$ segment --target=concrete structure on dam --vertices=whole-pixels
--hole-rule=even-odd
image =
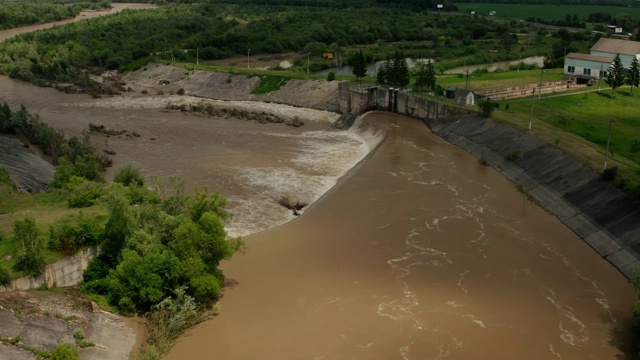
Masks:
[[[610,183],[600,179],[600,173],[567,153],[523,130],[483,117],[474,111],[472,107],[462,108],[439,103],[396,91],[377,87],[363,88],[351,88],[344,82],[339,89],[340,110],[344,113],[358,115],[371,110],[391,111],[423,120],[434,133],[473,154],[517,184],[523,192],[529,194],[535,198],[602,256],[630,279],[640,268],[640,201],[627,194]],[[521,157],[515,161],[508,161],[509,154],[517,150]]]

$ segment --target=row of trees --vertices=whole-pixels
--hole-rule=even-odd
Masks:
[[[631,95],[633,92],[633,88],[640,86],[640,65],[636,57],[633,57],[627,77],[621,61],[620,55],[616,54],[613,62],[606,73],[605,81],[612,89],[612,96],[615,96],[615,89],[616,89],[626,84],[631,86]]]

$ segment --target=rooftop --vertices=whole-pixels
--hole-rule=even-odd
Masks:
[[[640,42],[608,38],[601,38],[591,47],[591,51],[605,52],[613,54],[635,55],[640,54]]]

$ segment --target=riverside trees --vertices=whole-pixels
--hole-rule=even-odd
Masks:
[[[92,262],[86,272],[84,290],[105,296],[112,305],[125,312],[146,311],[181,288],[199,304],[207,304],[219,297],[224,278],[218,266],[221,260],[230,258],[236,251],[244,251],[244,244],[240,238],[228,238],[223,224],[231,215],[224,209],[227,201],[218,194],[199,189],[194,196],[186,196],[178,181],[173,182],[178,185],[169,190],[172,195],[166,196],[162,189],[159,198],[151,193],[134,209],[131,205],[130,191],[121,184],[110,184],[105,191],[105,199],[110,215],[105,231],[104,254]],[[133,183],[128,186],[139,186]]]

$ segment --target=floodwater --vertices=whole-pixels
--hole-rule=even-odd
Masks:
[[[83,11],[77,16],[75,18],[41,24],[31,25],[0,31],[0,42],[12,37],[23,33],[46,29],[55,26],[77,21],[116,13],[126,9],[149,9],[157,7],[156,5],[139,3],[111,3],[112,8],[111,9],[95,11],[93,10],[87,10]]]
[[[444,74],[464,74],[467,70],[471,73],[479,69],[486,68],[489,72],[493,72],[499,69],[502,70],[509,70],[510,66],[515,66],[522,62],[523,63],[529,65],[534,65],[539,68],[542,68],[544,64],[544,56],[531,56],[533,57],[528,57],[518,60],[498,62],[482,64],[471,65],[467,65],[462,67],[453,68],[445,71]]]
[[[228,228],[232,234],[244,235],[250,251],[222,264],[229,281],[219,316],[196,327],[179,340],[166,359],[439,359],[635,359],[631,311],[637,296],[624,277],[558,220],[530,202],[507,179],[472,156],[432,134],[419,120],[383,113],[369,114],[348,133],[331,129],[323,114],[309,113],[302,128],[233,119],[214,119],[163,110],[172,97],[131,95],[94,99],[84,95],[69,95],[0,76],[0,99],[14,107],[21,104],[68,135],[80,135],[92,123],[141,136],[91,137],[94,144],[116,152],[113,170],[130,164],[147,174],[183,176],[189,190],[195,185],[206,186],[230,198],[235,221]],[[314,204],[298,218],[274,204],[285,194]],[[278,108],[291,113],[294,108]]]
[[[489,167],[482,166],[476,158],[436,137],[418,120],[387,114],[369,114],[362,122],[388,130],[387,138],[302,217],[285,225],[245,238],[250,248],[246,256],[238,256],[223,265],[230,284],[221,303],[221,315],[198,326],[177,342],[167,359],[304,359],[620,359],[629,348],[630,312],[636,297],[625,278],[551,215],[529,202],[509,181]]]

